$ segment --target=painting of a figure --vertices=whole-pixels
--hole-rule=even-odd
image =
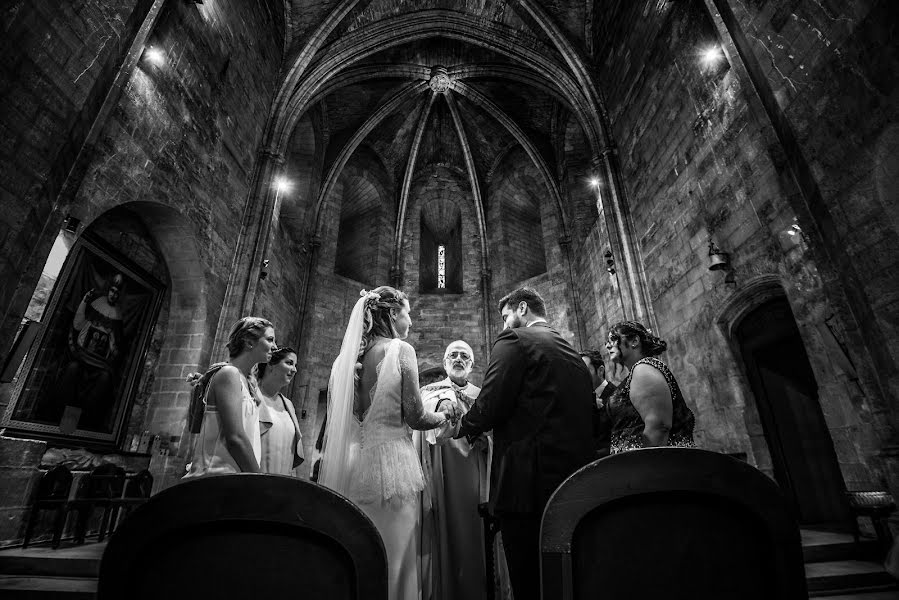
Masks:
[[[115,442],[133,393],[148,334],[158,311],[161,286],[109,250],[87,239],[81,239],[73,248],[51,297],[41,331],[26,361],[14,408],[5,420],[12,428],[44,432],[55,435]]]

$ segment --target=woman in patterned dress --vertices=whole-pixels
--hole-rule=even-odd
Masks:
[[[609,410],[612,422],[611,453],[616,453],[643,447],[668,446],[693,446],[694,415],[687,406],[676,380],[667,365],[655,357],[666,350],[667,343],[654,335],[639,322],[626,321],[615,324],[610,330],[606,346],[612,361],[627,367],[629,374],[609,400]]]

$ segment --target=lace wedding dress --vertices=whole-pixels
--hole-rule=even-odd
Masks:
[[[377,380],[370,393],[371,404],[358,422],[361,429],[360,444],[353,466],[348,495],[372,520],[382,536],[387,554],[389,577],[389,598],[419,600],[421,592],[418,564],[419,554],[418,544],[420,528],[420,493],[424,487],[423,475],[418,454],[413,445],[410,426],[420,430],[440,424],[436,414],[424,412],[418,393],[407,393],[418,386],[417,365],[414,351],[410,345],[398,339],[388,342],[384,357],[377,367]]]

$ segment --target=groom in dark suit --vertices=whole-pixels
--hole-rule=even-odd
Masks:
[[[618,387],[606,379],[605,367],[601,352],[597,350],[588,350],[580,352],[583,361],[590,371],[594,388],[593,431],[595,458],[602,458],[610,454],[611,436],[611,419],[608,402],[615,391]]]
[[[498,518],[515,600],[539,598],[540,523],[544,507],[556,487],[574,471],[593,460],[592,423],[593,388],[589,371],[575,349],[546,323],[544,300],[532,288],[518,288],[499,302],[505,329],[496,339],[478,400],[462,419],[458,435],[471,438],[492,429],[495,446],[491,468],[490,508]]]

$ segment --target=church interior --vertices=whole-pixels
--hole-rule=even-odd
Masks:
[[[0,219],[0,587],[25,594],[35,572],[17,571],[30,519],[38,519],[29,548],[51,558],[52,514],[35,512],[41,478],[62,463],[78,478],[109,461],[132,473],[149,470],[154,495],[179,481],[189,458],[189,375],[227,357],[228,330],[243,315],[271,320],[278,343],[296,349],[297,373],[286,392],[296,411],[306,453],[300,476],[311,477],[327,405],[329,373],[359,291],[390,284],[410,295],[411,333],[422,384],[443,377],[443,350],[451,340],[464,339],[474,351],[473,381],[479,386],[502,321],[496,303],[515,287],[532,286],[546,299],[547,319],[577,350],[603,349],[612,323],[636,319],[669,343],[662,359],[670,366],[696,419],[695,446],[745,462],[778,483],[800,528],[838,537],[848,553],[805,562],[856,564],[856,571],[827,572],[806,563],[809,590],[879,600],[899,589],[881,567],[887,549],[854,555],[853,531],[872,544],[899,526],[899,392],[899,3],[883,0],[84,0],[69,2],[16,0],[3,6]],[[88,545],[70,519],[59,554],[89,547],[98,524],[87,523]],[[96,575],[76,575],[59,597],[91,597]],[[72,345],[94,350],[91,360],[72,359]],[[620,381],[626,374],[608,365],[609,380]]]

